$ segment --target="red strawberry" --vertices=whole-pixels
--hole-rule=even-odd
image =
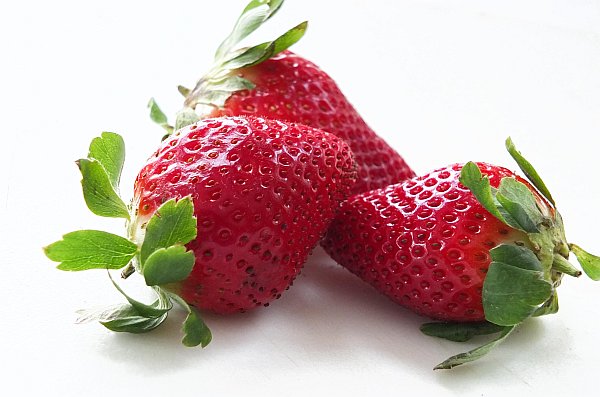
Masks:
[[[242,311],[268,303],[281,295],[300,271],[307,257],[324,233],[341,201],[346,198],[355,179],[355,170],[350,151],[345,143],[333,135],[304,126],[256,118],[231,117],[204,120],[184,128],[166,140],[138,175],[135,185],[134,206],[138,214],[135,224],[143,226],[165,200],[191,196],[198,222],[198,236],[186,246],[195,253],[196,263],[189,277],[180,283],[180,296],[192,305],[219,313]]]
[[[180,87],[180,91],[186,96],[184,109],[177,120],[177,128],[192,122],[197,118],[238,115],[253,115],[300,123],[330,132],[348,142],[355,156],[359,169],[359,178],[352,192],[361,192],[400,182],[415,175],[400,155],[369,127],[343,94],[333,79],[313,63],[291,52],[286,49],[302,37],[307,25],[305,21],[272,42],[240,50],[233,50],[236,44],[277,11],[283,1],[263,1],[260,5],[251,3],[244,11],[230,36],[219,46],[212,69],[200,79],[194,89],[190,90]]]
[[[528,316],[554,313],[557,309],[556,290],[564,273],[575,276],[582,274],[566,261],[572,250],[591,277],[599,277],[594,258],[576,246],[566,242],[560,216],[548,191],[531,166],[514,148],[509,139],[506,146],[536,187],[505,168],[485,163],[455,164],[386,188],[355,195],[345,202],[322,243],[327,252],[339,263],[397,303],[427,317],[448,322],[468,323],[461,326],[427,325],[423,332],[461,341],[477,333],[502,332],[502,338]],[[448,368],[479,357],[473,355],[441,364],[440,368]]]
[[[219,313],[230,313],[267,305],[291,285],[311,251],[324,234],[342,200],[346,199],[356,178],[356,167],[347,144],[333,135],[307,126],[251,117],[225,117],[203,120],[178,131],[165,141],[142,169],[136,179],[133,203],[128,209],[117,194],[119,177],[124,158],[123,143],[119,134],[105,133],[91,143],[89,158],[78,161],[83,177],[84,196],[89,208],[98,215],[128,219],[128,238],[93,230],[73,232],[45,249],[47,256],[58,263],[61,270],[116,269],[125,267],[124,278],[133,273],[134,266],[143,276],[146,283],[155,289],[158,299],[150,306],[134,300],[117,287],[130,303],[116,308],[85,314],[82,320],[99,319],[102,324],[115,331],[144,332],[153,329],[163,321],[174,299],[190,312],[184,326],[185,345],[206,345],[211,337],[209,330],[189,305]]]

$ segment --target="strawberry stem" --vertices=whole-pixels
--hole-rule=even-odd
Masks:
[[[577,277],[581,276],[582,272],[578,269],[573,266],[566,258],[559,254],[554,254],[554,259],[552,265],[553,270],[566,274],[573,277]]]

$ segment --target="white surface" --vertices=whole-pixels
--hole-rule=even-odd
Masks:
[[[417,330],[424,320],[389,302],[317,250],[292,288],[270,307],[232,317],[205,316],[215,338],[206,350],[181,347],[178,330],[182,314],[176,311],[162,327],[144,336],[113,334],[97,324],[74,325],[75,309],[121,301],[102,272],[61,273],[43,256],[41,247],[78,228],[98,228],[120,233],[121,221],[99,219],[85,209],[74,160],[86,155],[88,142],[105,129],[123,134],[129,151],[121,190],[128,199],[135,174],[162,134],[147,118],[146,102],[153,95],[170,115],[180,107],[176,84],[191,85],[207,68],[215,48],[228,31],[246,1],[199,1],[99,2],[12,2],[0,12],[0,103],[3,132],[0,160],[0,217],[3,309],[0,324],[3,389],[14,395],[202,395],[206,396],[245,395],[358,395],[377,392],[382,395],[505,395],[514,391],[534,395],[583,392],[596,387],[599,370],[600,285],[585,279],[565,281],[560,289],[561,309],[557,315],[530,321],[491,355],[472,365],[445,372],[430,370],[440,360],[471,347],[426,337]],[[598,203],[600,198],[598,144],[600,123],[600,3],[592,0],[536,1],[359,1],[337,2],[290,0],[257,38],[264,39],[304,19],[310,20],[309,31],[294,50],[312,60],[333,76],[370,125],[399,150],[418,173],[456,161],[484,160],[515,167],[503,148],[503,140],[509,134],[541,172],[559,204],[571,240],[600,253]]]

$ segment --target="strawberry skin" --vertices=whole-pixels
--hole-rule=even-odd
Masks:
[[[482,287],[484,278],[491,261],[490,250],[501,243],[518,244],[528,241],[525,233],[509,227],[490,214],[458,180],[462,165],[455,164],[386,188],[352,196],[343,206],[322,243],[327,252],[339,263],[397,303],[425,316],[438,320],[467,322],[485,320],[482,304]],[[484,163],[477,163],[483,174],[488,176],[491,186],[497,187],[503,177],[515,177],[521,182],[530,185],[507,169]],[[536,193],[539,204],[543,202]]]
[[[236,76],[244,78],[255,85],[254,89],[235,92],[226,100],[224,107],[211,112],[208,117],[224,115],[253,115],[300,123],[327,131],[347,141],[355,156],[359,169],[359,178],[353,189],[354,194],[386,186],[413,177],[414,173],[401,156],[369,127],[339,89],[333,79],[313,63],[289,51],[285,51],[272,58],[253,66],[236,70]]]
[[[325,232],[342,200],[347,197],[356,178],[356,168],[348,145],[334,135],[305,126],[252,117],[225,117],[204,120],[180,130],[165,141],[140,172],[135,183],[133,206],[137,214],[135,235],[141,235],[145,223],[161,204],[169,199],[191,196],[198,227],[197,237],[186,246],[195,253],[196,260],[191,274],[176,286],[171,286],[188,304],[218,313],[242,311],[268,304],[290,286],[311,251]]]

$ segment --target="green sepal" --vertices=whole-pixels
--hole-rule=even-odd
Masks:
[[[301,39],[307,30],[308,22],[304,21],[273,40],[249,47],[233,49],[237,44],[255,30],[265,21],[273,15],[281,5],[282,1],[268,1],[252,0],[242,13],[230,35],[225,39],[216,52],[214,64],[208,73],[200,79],[192,90],[179,86],[177,90],[185,96],[184,108],[177,116],[175,129],[181,128],[194,122],[198,119],[195,113],[191,113],[187,108],[195,110],[198,105],[205,105],[222,108],[233,93],[254,88],[253,83],[237,75],[236,70],[256,65],[274,56],[287,49]]]
[[[527,186],[513,178],[503,178],[501,181],[495,196],[497,200],[502,206],[518,224],[520,229],[528,233],[535,233],[539,232],[538,225],[542,223],[543,217],[537,206],[534,196]]]
[[[207,81],[205,86],[203,86],[203,95],[196,98],[195,104],[201,104],[219,107],[223,107],[227,99],[235,92],[252,89],[256,86],[248,80],[238,76],[232,75],[227,75],[220,79]],[[191,121],[195,122],[194,117],[190,115],[190,120],[185,122]],[[192,114],[197,117],[195,112]]]
[[[251,0],[244,9],[236,22],[232,31],[224,41],[219,46],[215,54],[215,59],[220,59],[229,52],[241,41],[263,24],[267,20],[275,14],[282,5],[283,0]]]
[[[467,187],[483,207],[495,217],[505,223],[507,223],[503,214],[499,211],[497,203],[492,189],[488,177],[483,175],[475,162],[468,162],[462,167],[459,179],[460,183]]]
[[[108,276],[115,287],[127,300],[129,304],[122,304],[94,311],[86,310],[79,311],[80,316],[77,320],[77,323],[84,323],[92,321],[97,321],[110,330],[117,332],[144,333],[152,330],[162,323],[167,317],[169,311],[172,307],[170,296],[159,288],[153,288],[157,295],[157,300],[153,303],[149,305],[138,301],[126,294],[114,280],[108,271]]]
[[[569,247],[571,251],[576,257],[586,275],[591,279],[595,281],[600,280],[600,257],[589,253],[576,244],[570,244]]]
[[[509,136],[505,142],[506,149],[512,157],[529,180],[548,201],[555,207],[555,202],[553,198],[545,184],[535,169],[529,161],[525,159],[522,155],[516,148],[511,138]]]
[[[166,135],[169,135],[173,133],[174,129],[175,128],[168,123],[168,118],[160,108],[154,99],[155,98],[151,98],[148,103],[147,107],[149,108],[150,112],[150,116],[151,120],[162,127],[166,131]]]
[[[103,132],[100,137],[93,138],[89,148],[88,158],[97,160],[103,167],[111,184],[116,192],[118,192],[119,184],[125,158],[125,146],[123,138],[118,134],[110,132]]]
[[[552,314],[558,312],[559,306],[557,291],[554,290],[550,298],[539,307],[536,310],[532,315],[532,317],[537,317]]]
[[[122,304],[120,305],[111,307],[95,312],[80,311],[82,316],[77,320],[77,323],[82,323],[94,320],[98,322],[110,330],[116,332],[143,333],[151,331],[163,322],[166,317],[166,314],[160,317],[150,318],[142,316],[129,304]]]
[[[477,360],[487,354],[508,337],[517,326],[508,326],[503,328],[499,336],[495,339],[485,344],[470,351],[453,356],[434,367],[434,370],[443,369],[449,369],[470,362]]]
[[[227,75],[226,77],[216,80],[209,80],[207,83],[211,90],[218,91],[222,91],[230,93],[234,92],[248,89],[249,90],[254,88],[255,86],[252,82],[239,76],[231,75]]]
[[[161,248],[156,250],[148,256],[143,266],[143,274],[146,284],[150,286],[167,284],[183,280],[188,277],[195,263],[195,257],[193,251],[186,251],[185,247],[180,245],[174,245],[167,248]]]
[[[191,108],[186,106],[181,110],[177,114],[176,119],[175,130],[178,130],[187,126],[195,123],[200,120],[200,119],[195,110]]]
[[[478,335],[486,335],[496,333],[502,331],[504,327],[488,322],[462,323],[433,322],[421,325],[420,329],[424,334],[457,342],[464,342],[469,340]]]
[[[98,321],[108,329],[115,332],[144,333],[151,331],[157,327],[166,319],[167,315],[162,316],[158,318],[149,318],[137,315],[131,306],[127,307],[124,307],[123,311],[116,314],[113,319],[105,321]]]
[[[183,324],[182,329],[184,336],[182,339],[183,344],[188,347],[194,347],[199,345],[204,348],[212,341],[212,333],[199,315],[191,308]]]
[[[171,298],[177,302],[186,310],[188,314],[183,324],[182,329],[184,336],[181,343],[188,347],[194,347],[200,345],[201,347],[205,347],[212,341],[212,334],[210,330],[196,311],[179,296],[175,294],[170,294]]]
[[[516,325],[532,315],[540,304],[546,301],[551,296],[553,289],[552,285],[544,279],[544,273],[540,271],[529,270],[509,264],[498,262],[492,262],[489,267],[484,281],[482,295],[483,306],[486,320],[495,324],[505,326]]]
[[[177,90],[178,88],[178,91],[184,98],[188,96],[190,93],[191,91],[192,90],[182,85],[178,85]]]
[[[119,269],[127,265],[135,256],[137,252],[137,245],[122,237],[108,232],[93,230],[82,230],[73,232],[64,235],[62,239],[45,247],[44,252],[50,260],[61,263],[57,266],[58,269],[68,271],[79,271],[93,269]]]
[[[147,224],[144,240],[141,247],[140,258],[142,269],[148,257],[155,251],[162,248],[166,248],[176,245],[185,245],[196,237],[196,219],[193,215],[194,211],[192,198],[188,196],[179,200],[173,199],[168,200],[158,208]]]
[[[532,250],[526,247],[509,244],[501,244],[490,250],[490,255],[493,261],[507,264],[527,270],[543,272],[543,266]]]
[[[76,162],[82,174],[82,180],[81,182],[85,201],[89,209],[95,214],[100,216],[122,218],[129,219],[129,213],[126,205],[117,193],[109,177],[109,175],[101,163],[95,159],[81,159]]]
[[[255,65],[260,63],[278,54],[297,42],[304,35],[308,23],[305,21],[294,27],[283,34],[276,39],[270,42],[265,42],[249,48],[245,49],[241,52],[237,51],[231,54],[230,58],[226,59],[221,65],[221,69],[228,70],[234,70]]]
[[[125,292],[114,280],[108,271],[109,278],[116,289],[121,293],[140,316],[151,318],[156,318],[162,316],[172,309],[172,303],[167,294],[163,290],[158,287],[153,287],[153,289],[157,295],[157,300],[149,305],[145,304],[134,299],[127,294]]]

